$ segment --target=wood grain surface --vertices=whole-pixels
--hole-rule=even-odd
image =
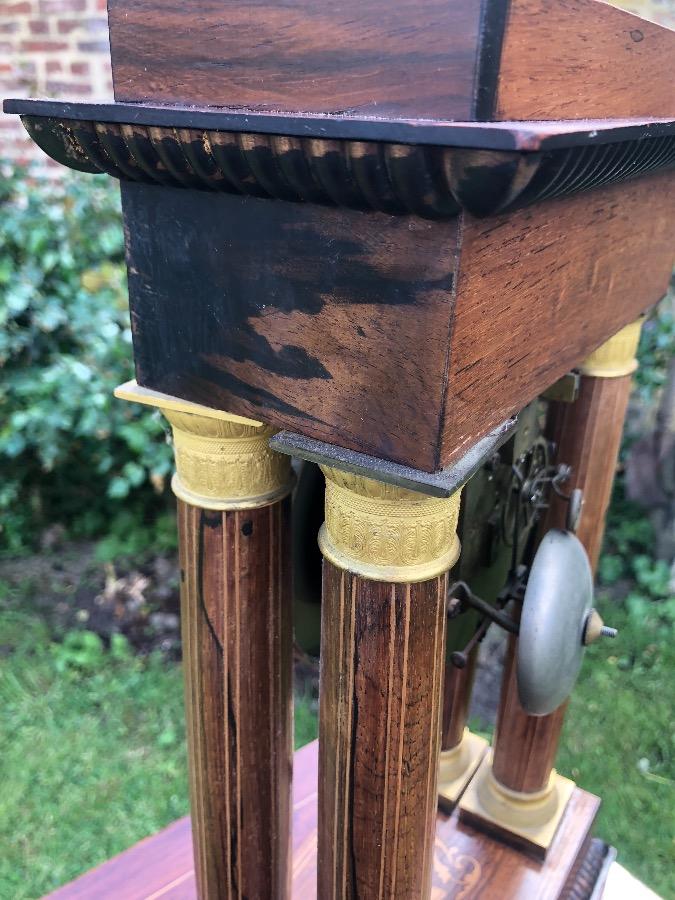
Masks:
[[[271,4],[262,0],[202,0],[199,4],[186,4],[177,0],[111,0],[108,4],[115,97],[120,101],[132,101],[330,113],[349,112],[463,119],[471,117],[482,4],[477,0],[449,3],[442,0],[371,0],[367,3],[351,0],[334,5],[308,0]]]
[[[598,562],[617,463],[625,416],[633,377],[601,378],[583,375],[580,381],[579,395],[574,403],[550,402],[547,419],[547,435],[556,445],[555,460],[572,466],[571,478],[565,487],[566,492],[578,487],[584,491],[584,503],[577,533],[588,554],[594,572]],[[519,703],[514,658],[516,640],[511,637],[507,654],[494,746],[493,771],[500,783],[514,790],[537,791],[545,787],[556,757],[568,702],[564,703],[551,714],[540,717],[529,716]],[[551,491],[550,504],[540,530],[542,537],[549,528],[566,528],[567,503]]]
[[[599,118],[625,118],[633,116],[669,117],[675,115],[675,93],[672,74],[672,61],[675,56],[675,32],[595,0],[511,0],[503,42],[498,81],[495,116],[496,120],[535,120]]]
[[[453,749],[461,742],[467,722],[478,655],[478,647],[469,653],[468,664],[463,668],[456,667],[450,661],[446,660],[445,664],[443,694],[441,736],[441,750],[445,751]]]
[[[117,101],[242,108],[259,111],[371,115],[444,120],[509,120],[664,117],[675,114],[675,100],[668,72],[675,47],[673,32],[594,0],[471,0],[449,3],[438,0],[372,0],[367,5],[354,0],[331,6],[311,0],[272,5],[261,0],[206,0],[188,6],[176,0],[112,0],[108,3],[114,92]]]
[[[195,844],[195,865],[201,898],[210,900],[243,897],[278,900],[288,896],[290,885],[290,810],[292,751],[292,644],[290,587],[289,500],[257,509],[225,512],[203,510],[178,500],[181,577],[181,613],[192,816]]]
[[[582,375],[578,398],[574,403],[552,403],[549,408],[550,432],[552,440],[556,443],[556,460],[572,466],[572,474],[565,488],[566,492],[574,488],[582,488],[584,496],[582,512],[577,531],[577,535],[588,553],[592,568],[596,570],[603,539],[606,514],[609,506],[632,381],[632,375],[614,378],[602,378]],[[553,494],[546,520],[547,527],[565,528],[567,504]]]
[[[458,221],[437,222],[288,203],[124,183],[123,196],[128,245],[129,287],[138,384],[193,401],[247,415],[333,443],[403,462],[411,460],[430,471],[434,467],[451,312]]]
[[[672,174],[666,172],[623,185],[617,185],[484,220],[464,216],[440,464],[445,465],[475,443],[476,438],[522,408],[616,332],[664,295],[669,281],[673,258],[672,223],[675,219],[675,185]]]
[[[669,172],[482,220],[467,216],[442,222],[387,215],[132,184],[123,184],[134,344],[138,383],[182,398],[260,418],[311,437],[429,471],[445,467],[496,426],[517,411],[665,293],[673,259],[671,224],[675,216],[675,186]]]
[[[528,715],[519,703],[516,673],[516,638],[510,636],[505,659],[502,686],[493,743],[493,774],[498,781],[509,789],[526,793],[534,793],[544,789],[548,783],[551,771],[554,765],[567,706],[567,701],[551,714],[539,717]]]
[[[588,834],[598,808],[598,799],[576,788],[545,864],[541,864],[504,844],[459,822],[456,813],[449,817],[440,812],[437,817],[431,900],[563,900],[586,900],[593,885],[583,864]],[[196,900],[190,819],[184,818],[49,895],[51,900]],[[318,743],[314,742],[297,751],[294,757],[293,810],[293,899],[297,900],[317,900],[316,865],[317,829],[317,779]]]
[[[318,895],[322,898],[425,898],[429,896],[433,857],[444,650],[446,575],[413,585],[370,582],[324,561],[321,646],[318,877]]]

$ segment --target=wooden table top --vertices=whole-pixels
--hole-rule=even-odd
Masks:
[[[568,861],[576,855],[579,831],[573,824],[580,817],[594,816],[599,804],[597,798],[576,788],[555,843],[545,863],[541,864],[457,821],[457,817],[438,813],[432,900],[478,900],[504,900],[534,900],[557,896],[569,874]],[[49,895],[51,900],[196,900],[190,820],[185,817]],[[309,900],[316,898],[317,779],[318,745],[316,741],[296,752],[294,762],[293,809],[293,897]]]

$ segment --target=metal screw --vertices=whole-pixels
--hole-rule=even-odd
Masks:
[[[576,533],[581,516],[583,505],[583,493],[581,489],[576,488],[571,491],[569,499],[566,517],[566,528],[573,533]]]
[[[611,627],[604,624],[602,619],[595,609],[591,609],[588,614],[584,626],[582,642],[585,645],[592,643],[600,637],[607,637],[614,638],[618,634],[617,629]]]

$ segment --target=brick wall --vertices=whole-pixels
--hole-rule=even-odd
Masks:
[[[106,0],[0,0],[0,97],[54,97],[77,100],[110,100],[112,95]],[[17,116],[6,116],[0,113],[0,158],[23,162],[35,160],[48,165],[51,161],[29,140]]]

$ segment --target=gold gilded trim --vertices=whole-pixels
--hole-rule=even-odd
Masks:
[[[139,385],[135,380],[131,380],[117,387],[114,391],[114,396],[119,399],[135,402],[163,410],[190,413],[208,418],[219,419],[254,426],[262,426],[262,422],[235,414],[226,412],[171,396]]]
[[[514,791],[500,784],[495,778],[492,771],[492,753],[484,758],[459,803],[460,819],[466,819],[474,825],[483,822],[497,826],[504,831],[520,837],[533,847],[545,852],[550,847],[575,786],[573,782],[552,770],[547,786],[539,792],[529,793]]]
[[[162,410],[171,424],[174,438],[174,451],[177,471],[172,481],[172,488],[177,497],[193,505],[213,509],[237,509],[258,507],[272,502],[289,492],[292,485],[290,457],[272,451],[267,444],[276,429],[266,426],[251,426],[229,421],[205,418],[186,413]]]
[[[398,583],[410,583],[428,580],[448,570],[458,560],[460,548],[456,532],[461,492],[457,491],[451,498],[437,498],[322,465],[326,481],[325,522],[319,534],[319,544],[324,557],[336,565],[368,579]]]
[[[580,366],[582,375],[605,378],[621,377],[633,373],[638,367],[636,355],[642,324],[645,318],[641,316],[638,320],[626,326],[595,350]]]
[[[441,752],[439,756],[438,784],[439,806],[449,811],[454,807],[476,771],[483,758],[488,751],[488,741],[465,728],[461,741],[454,748]]]
[[[202,407],[160,394],[150,399],[145,391],[142,400],[128,384],[115,392],[116,396],[158,407],[172,426],[176,472],[172,480],[172,488],[176,496],[191,505],[206,509],[227,510],[254,508],[271,503],[289,493],[293,482],[290,457],[277,453],[269,448],[268,442],[275,429],[246,418]]]

